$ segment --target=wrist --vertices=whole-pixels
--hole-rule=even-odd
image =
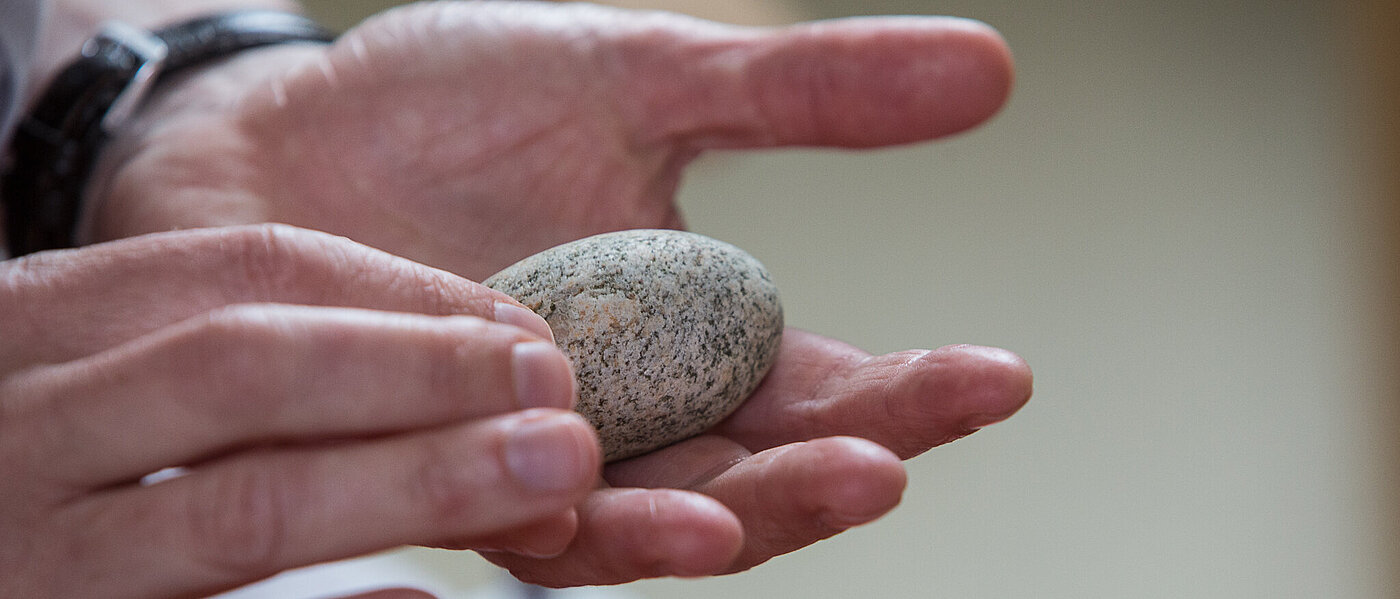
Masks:
[[[167,87],[170,81],[251,49],[301,42],[328,42],[333,35],[302,17],[274,11],[235,11],[183,21],[149,33],[127,25],[105,27],[102,34],[85,42],[80,55],[53,78],[16,131],[12,146],[12,158],[4,173],[2,190],[10,245],[15,254],[73,246],[83,192],[89,184],[102,149],[148,98],[153,86]]]
[[[125,125],[114,132],[99,154],[91,179],[85,189],[75,237],[80,244],[109,240],[152,231],[148,222],[160,222],[159,228],[231,222],[259,222],[266,219],[258,211],[261,202],[247,201],[250,196],[262,197],[274,191],[260,189],[266,185],[261,175],[244,167],[268,149],[242,126],[250,92],[266,91],[283,74],[320,59],[327,49],[325,45],[287,44],[253,49],[182,73],[159,86]],[[174,205],[199,206],[198,213],[186,216],[152,213]],[[220,160],[208,160],[207,156],[222,156]],[[170,197],[187,193],[187,198]]]

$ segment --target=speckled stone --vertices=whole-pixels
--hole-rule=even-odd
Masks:
[[[572,360],[579,386],[578,410],[598,429],[607,461],[636,456],[699,434],[725,418],[752,393],[775,360],[784,322],[777,289],[766,270],[756,259],[735,246],[693,233],[668,230],[633,230],[594,236],[552,248],[518,262],[485,281],[486,285],[512,296],[548,320],[561,350]]]

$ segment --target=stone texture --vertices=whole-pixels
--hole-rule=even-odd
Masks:
[[[560,348],[573,362],[579,386],[578,410],[597,428],[608,461],[636,456],[699,434],[722,420],[750,395],[775,360],[784,323],[777,290],[766,270],[756,259],[735,246],[697,234],[667,230],[632,230],[595,236],[558,246],[522,260],[486,280],[485,284],[515,298],[548,320]]]

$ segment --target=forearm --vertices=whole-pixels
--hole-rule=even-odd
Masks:
[[[36,56],[29,74],[29,97],[31,101],[53,74],[78,53],[84,43],[105,21],[118,20],[137,27],[154,28],[170,23],[211,13],[241,9],[271,9],[300,12],[300,4],[293,0],[59,0],[51,2]]]

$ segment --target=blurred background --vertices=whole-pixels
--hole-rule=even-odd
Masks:
[[[1046,3],[1011,0],[791,0],[780,2],[634,0],[614,4],[675,10],[750,25],[879,13],[949,14],[983,19],[1004,33],[1017,57],[1018,83],[1009,105],[986,128],[936,143],[871,152],[800,150],[706,155],[689,171],[681,199],[692,229],[742,246],[769,265],[784,293],[789,323],[880,352],[964,342],[1003,346],[1021,353],[1036,371],[1036,395],[1015,418],[910,462],[911,483],[902,506],[883,520],[738,575],[704,580],[662,580],[570,592],[567,597],[699,598],[703,597],[1400,598],[1400,459],[1397,371],[1400,198],[1398,13],[1394,1],[1116,0]],[[347,579],[384,573],[457,597],[505,596],[501,574],[471,554],[405,549],[341,567]],[[324,22],[345,28],[389,2],[308,1]]]

